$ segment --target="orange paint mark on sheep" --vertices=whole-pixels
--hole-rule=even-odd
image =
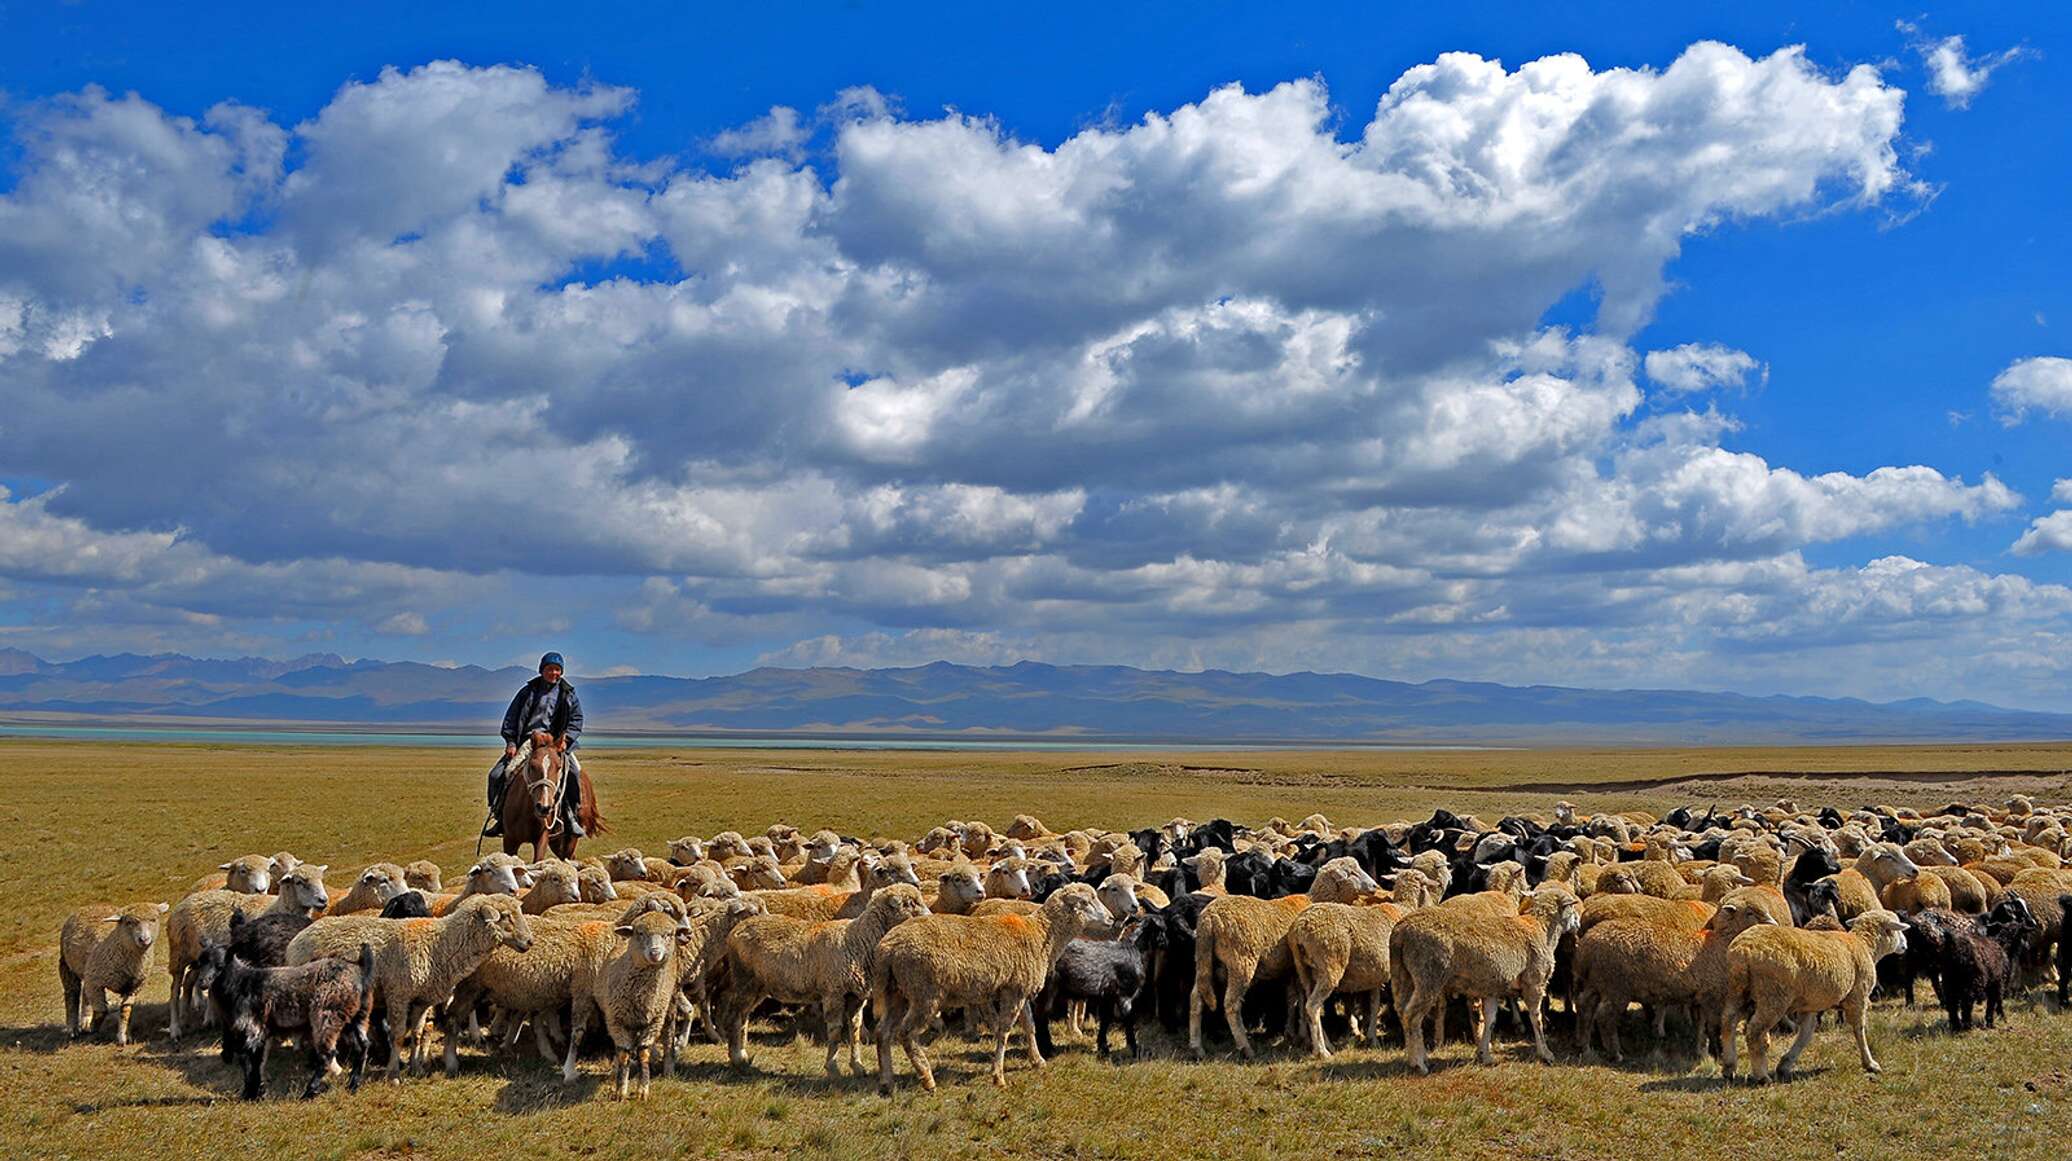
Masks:
[[[1006,915],[985,917],[1008,931],[1016,933],[1021,933],[1030,929],[1031,925],[1028,919],[1022,915]]]

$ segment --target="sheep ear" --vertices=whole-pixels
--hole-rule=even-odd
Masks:
[[[483,869],[483,864],[477,863],[469,868],[465,874],[470,876],[482,873]]]
[[[119,923],[124,917],[121,913],[106,915],[98,921],[102,923]]]
[[[315,865],[304,864],[310,869],[319,874],[325,873],[328,869],[328,864],[313,864]]]
[[[164,914],[169,911],[169,904],[165,902],[160,902],[156,904],[157,913]]]
[[[631,925],[622,924],[614,928],[616,934],[630,937],[636,933],[636,929]]]
[[[219,870],[228,871],[232,869],[234,864],[230,862],[227,862],[219,865]]]

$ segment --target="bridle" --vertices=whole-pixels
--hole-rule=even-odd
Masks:
[[[566,752],[549,747],[548,752],[553,754],[556,770],[549,788],[550,792],[546,800],[548,805],[544,832],[550,835],[564,828],[562,813],[557,807],[561,801],[569,766]],[[527,783],[529,789],[537,784],[533,776],[533,754],[539,753],[539,746],[532,745],[533,752],[527,755],[526,767],[528,772]]]

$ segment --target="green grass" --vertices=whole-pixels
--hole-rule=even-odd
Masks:
[[[938,1043],[939,1092],[920,1094],[900,1057],[901,1093],[886,1102],[862,1079],[826,1080],[811,1044],[763,1042],[755,1052],[764,1075],[737,1079],[704,1044],[644,1107],[612,1102],[603,1059],[567,1088],[536,1057],[464,1055],[463,1073],[299,1102],[300,1059],[278,1054],[271,1099],[252,1106],[230,1099],[235,1079],[198,1037],[172,1052],[165,1043],[162,957],[135,1020],[142,1044],[66,1043],[53,956],[62,914],[87,900],[177,899],[187,884],[230,856],[288,848],[345,876],[371,860],[432,857],[454,872],[469,861],[484,755],[448,751],[2,742],[0,747],[7,788],[0,808],[0,1108],[0,1147],[32,1156],[264,1154],[279,1156],[556,1155],[899,1157],[1294,1156],[1410,1149],[1437,1155],[1557,1157],[1626,1152],[1703,1156],[1755,1149],[1779,1158],[1895,1150],[1910,1155],[2063,1156],[2072,1107],[2072,1015],[2058,1016],[2040,992],[2012,1002],[2007,1027],[1952,1039],[1930,1009],[1878,1005],[1872,1036],[1886,1074],[1862,1075],[1845,1032],[1823,1030],[1797,1082],[1764,1090],[1721,1087],[1714,1065],[1671,1059],[1623,1066],[1530,1064],[1525,1044],[1499,1043],[1500,1065],[1479,1069],[1456,1040],[1428,1079],[1405,1075],[1400,1049],[1347,1050],[1323,1065],[1272,1050],[1256,1063],[1182,1060],[1179,1046],[1152,1031],[1144,1062],[1099,1064],[1087,1044],[1069,1043],[1041,1076],[1011,1055],[1008,1090],[992,1089],[977,1045]],[[671,836],[786,822],[911,837],[948,817],[982,817],[998,826],[1025,810],[1053,825],[1136,826],[1172,817],[1297,818],[1316,809],[1347,823],[1425,814],[1436,804],[1494,814],[1570,797],[1588,809],[1752,800],[1930,805],[2022,793],[2071,798],[2072,746],[1756,750],[1110,755],[752,751],[598,752],[590,761],[616,832],[597,846],[657,848]],[[1724,781],[1676,782],[1690,774],[1766,772]],[[1557,1022],[1556,1052],[1574,1056]]]

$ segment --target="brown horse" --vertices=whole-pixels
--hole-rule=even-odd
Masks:
[[[578,841],[558,820],[558,807],[568,770],[567,756],[546,733],[536,733],[507,767],[509,775],[501,809],[503,850],[507,854],[516,854],[521,846],[532,844],[532,861],[541,861],[549,847],[558,858],[571,858]],[[601,833],[605,828],[588,774],[579,769],[577,818],[588,835]]]

